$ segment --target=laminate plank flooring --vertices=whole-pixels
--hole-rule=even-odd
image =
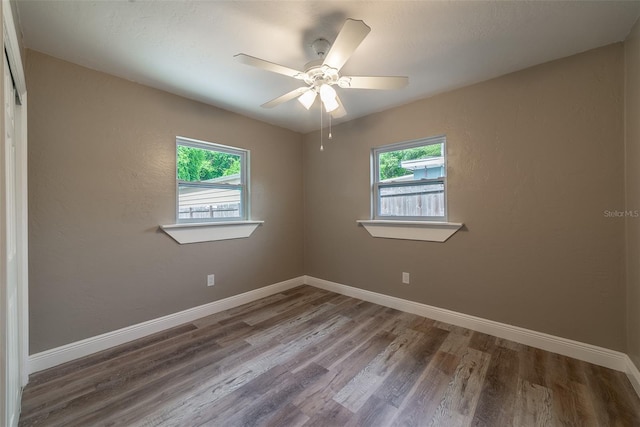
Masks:
[[[640,400],[623,373],[465,329],[304,285],[32,375],[23,395],[20,426],[181,426],[308,426],[491,426],[640,426]]]

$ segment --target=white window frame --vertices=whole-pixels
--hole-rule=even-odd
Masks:
[[[371,201],[372,219],[377,220],[404,221],[437,222],[440,223],[447,222],[447,197],[448,195],[446,178],[447,172],[446,135],[436,136],[401,142],[373,148],[371,151],[372,172],[371,181]],[[387,183],[380,183],[379,159],[380,155],[387,152],[397,151],[434,144],[442,144],[442,151],[444,159],[444,176],[436,179],[422,179],[403,182]],[[444,216],[398,216],[380,215],[380,188],[408,185],[426,184],[431,183],[442,183],[444,188]]]
[[[245,149],[183,137],[176,137],[176,224],[201,223],[219,223],[243,221],[249,220],[250,205],[249,188],[249,171],[250,151]],[[178,169],[177,148],[183,146],[236,155],[240,157],[240,184],[225,184],[185,181],[178,179]],[[201,188],[240,189],[240,214],[238,217],[216,218],[180,218],[179,211],[179,186],[185,186]]]

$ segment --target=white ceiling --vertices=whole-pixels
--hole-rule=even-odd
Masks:
[[[349,114],[339,121],[349,120],[428,96],[600,46],[624,40],[640,13],[640,1],[340,1],[142,1],[18,0],[18,13],[26,47],[75,63],[216,106],[300,132],[307,132],[320,128],[318,105],[308,112],[298,102],[292,101],[272,109],[263,109],[259,105],[301,85],[300,81],[235,62],[232,55],[244,53],[297,69],[315,57],[310,45],[317,38],[334,39],[346,18],[361,19],[373,29],[343,68],[342,75],[405,75],[409,77],[409,87],[395,91],[337,89]]]

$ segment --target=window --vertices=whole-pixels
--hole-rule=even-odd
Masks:
[[[446,204],[446,160],[445,135],[418,140],[406,142],[379,147],[372,150],[373,164],[373,173],[372,194],[374,214],[374,219],[403,220],[447,221]]]
[[[184,138],[177,138],[176,143],[177,187],[177,222],[245,221],[248,217],[248,173],[249,151],[231,147]]]

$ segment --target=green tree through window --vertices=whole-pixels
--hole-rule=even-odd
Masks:
[[[402,168],[401,161],[420,159],[431,157],[441,157],[442,144],[434,144],[432,145],[382,153],[380,154],[379,159],[380,180],[384,180],[392,178],[396,178],[412,174],[412,171]]]
[[[177,218],[178,222],[189,222],[243,220],[248,218],[248,209],[249,192],[248,183],[249,151],[238,148],[180,137],[176,137],[176,144]]]
[[[240,159],[238,155],[231,154],[179,145],[177,147],[177,171],[179,180],[191,182],[208,180],[240,173]]]
[[[371,185],[372,197],[372,218],[386,220],[435,221],[447,221],[446,204],[446,135],[440,135],[380,146],[372,148],[371,155],[373,172]]]

